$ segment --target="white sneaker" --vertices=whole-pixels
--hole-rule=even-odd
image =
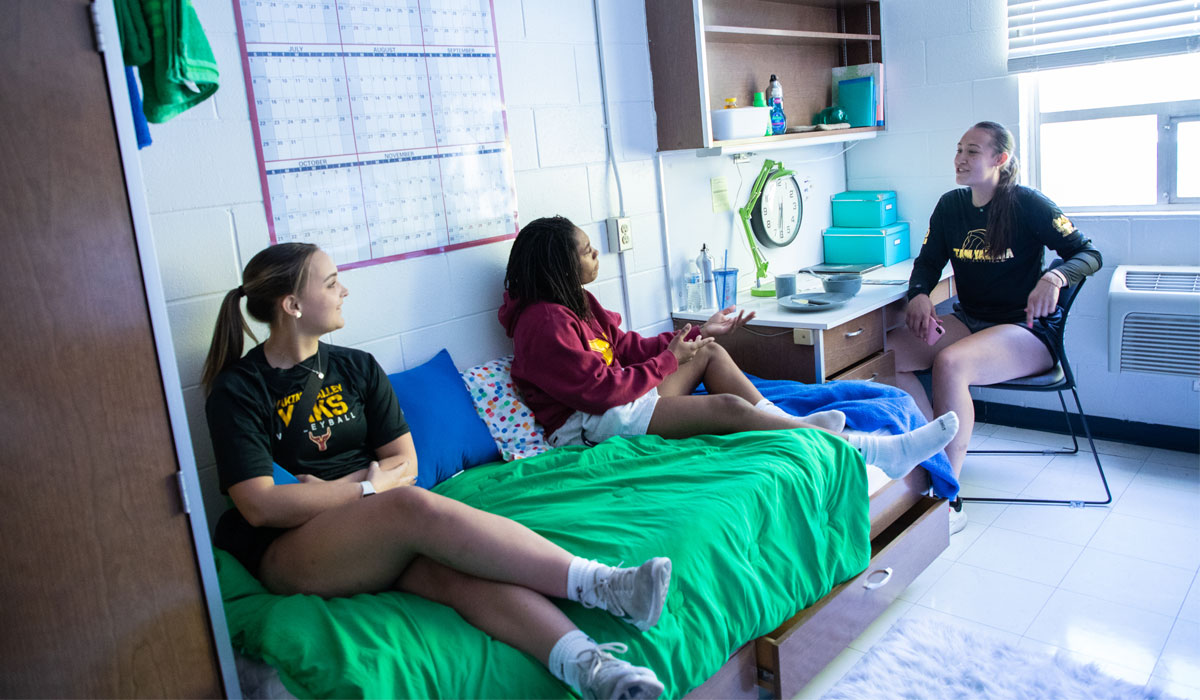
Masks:
[[[953,535],[958,533],[965,529],[967,525],[967,514],[963,511],[956,511],[951,505],[949,508],[949,534]]]
[[[574,661],[581,666],[579,670],[579,689],[583,700],[653,700],[662,694],[664,686],[650,669],[635,666],[613,656],[610,652],[623,653],[628,650],[625,644],[616,642],[597,645],[579,654]]]
[[[660,617],[669,587],[671,572],[671,560],[665,557],[658,557],[649,560],[639,567],[618,569],[607,577],[597,573],[593,580],[591,589],[580,593],[577,597],[585,607],[599,607],[628,622],[644,632],[655,625]]]

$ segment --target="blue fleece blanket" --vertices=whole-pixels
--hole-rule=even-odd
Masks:
[[[882,429],[891,434],[906,432],[926,424],[926,420],[907,393],[894,387],[877,383],[860,381],[837,381],[820,384],[807,384],[784,380],[768,380],[746,375],[764,396],[792,415],[803,416],[819,410],[837,409],[845,413],[849,429],[866,432]],[[938,496],[952,500],[958,495],[959,485],[943,451],[919,465],[929,472],[934,490]],[[702,384],[696,393],[705,393]]]

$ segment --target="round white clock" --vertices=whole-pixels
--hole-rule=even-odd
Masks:
[[[751,227],[758,241],[766,247],[782,247],[792,242],[798,236],[803,216],[803,194],[801,186],[794,174],[789,173],[784,175],[772,175],[763,187],[761,195],[755,204],[751,216]]]

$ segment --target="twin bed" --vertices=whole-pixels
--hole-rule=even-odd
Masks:
[[[565,601],[555,601],[587,634],[600,641],[628,644],[627,660],[653,669],[665,686],[665,697],[757,698],[762,687],[773,697],[791,697],[867,626],[948,544],[946,501],[930,495],[930,473],[939,496],[952,497],[956,488],[940,455],[900,480],[889,480],[844,442],[820,432],[799,430],[666,440],[653,436],[613,439],[592,448],[562,448],[522,459],[479,464],[433,486],[438,493],[519,521],[579,555],[613,563],[664,555],[673,558],[672,585],[660,623],[645,634],[605,613]],[[215,551],[230,635],[248,670],[272,670],[272,685],[259,685],[252,674],[242,675],[247,696],[288,694],[303,697],[570,697],[570,692],[538,662],[470,626],[452,610],[405,593],[392,592],[333,599],[271,595],[227,553]],[[852,382],[814,386],[755,380],[764,394],[789,411],[802,414],[820,405],[844,409],[853,428],[900,430],[923,422],[906,396],[891,388]],[[502,390],[492,394],[475,383],[469,395],[508,458],[522,407],[503,397],[503,371],[482,373]]]

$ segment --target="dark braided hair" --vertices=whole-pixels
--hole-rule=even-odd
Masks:
[[[972,127],[987,131],[992,140],[994,154],[1007,153],[1009,158],[1000,169],[999,180],[991,202],[988,217],[988,253],[990,257],[1000,259],[1010,246],[1017,217],[1016,188],[1018,183],[1020,171],[1018,160],[1015,154],[1015,142],[1012,134],[1007,128],[995,122],[982,121]]]
[[[242,314],[239,300],[245,295],[247,312],[255,319],[270,326],[278,310],[277,301],[286,295],[298,293],[307,281],[309,261],[318,250],[316,245],[304,243],[283,243],[269,247],[252,256],[243,273],[243,284],[227,293],[221,304],[210,347],[203,369],[202,380],[206,390],[211,390],[214,379],[242,356],[245,334],[257,341]]]
[[[581,282],[578,250],[574,234],[576,226],[563,216],[535,219],[520,230],[511,250],[504,283],[509,295],[518,305],[514,318],[530,305],[540,302],[556,303],[568,308],[582,320],[587,321],[592,317]]]

